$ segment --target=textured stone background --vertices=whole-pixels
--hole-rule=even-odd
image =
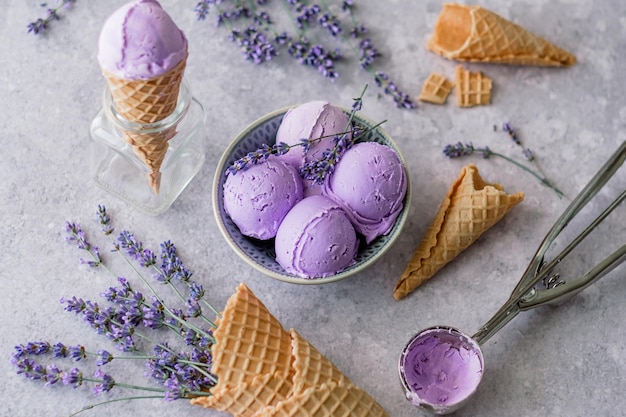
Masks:
[[[164,5],[191,40],[187,76],[194,93],[208,111],[206,138],[207,161],[199,174],[166,214],[156,217],[145,215],[97,188],[89,177],[89,123],[99,110],[104,84],[96,59],[97,38],[103,22],[123,1],[80,1],[41,37],[25,33],[27,24],[45,12],[35,0],[7,4],[0,16],[0,173],[1,235],[0,280],[3,295],[0,343],[0,414],[12,417],[66,415],[98,400],[87,388],[46,387],[15,375],[8,359],[15,344],[35,340],[83,344],[94,350],[113,347],[64,310],[57,300],[73,295],[97,299],[99,292],[113,284],[107,275],[78,267],[78,253],[62,241],[64,220],[80,221],[89,232],[97,232],[94,213],[98,204],[105,204],[120,228],[131,228],[149,247],[171,238],[215,305],[221,307],[239,282],[246,282],[285,326],[292,327],[312,342],[357,384],[371,393],[393,417],[413,416],[417,413],[404,398],[397,378],[396,361],[403,346],[416,330],[438,324],[449,324],[472,333],[491,316],[506,299],[546,232],[568,203],[517,168],[499,159],[448,160],[440,153],[445,144],[468,140],[518,158],[520,150],[501,132],[492,128],[508,120],[516,127],[524,144],[533,150],[546,173],[571,199],[626,137],[626,77],[626,3],[619,0],[484,1],[482,5],[572,51],[580,61],[568,70],[470,64],[465,67],[485,72],[494,82],[492,106],[459,110],[452,97],[444,107],[420,103],[417,110],[398,110],[357,65],[350,51],[342,46],[347,63],[339,65],[341,77],[332,85],[310,69],[299,66],[285,54],[259,68],[242,60],[239,50],[227,39],[227,29],[195,20],[194,1],[162,0]],[[217,161],[233,137],[251,121],[277,108],[320,98],[348,107],[366,83],[370,83],[362,113],[373,120],[387,120],[384,127],[398,143],[406,159],[414,190],[409,221],[395,246],[370,270],[341,282],[322,286],[300,286],[274,281],[251,269],[226,246],[212,215],[211,186]],[[475,398],[459,416],[622,415],[626,407],[623,391],[626,378],[624,266],[558,308],[543,308],[520,315],[484,346],[486,374]],[[392,298],[393,285],[420,240],[447,189],[464,163],[475,162],[486,180],[502,183],[508,191],[525,191],[526,200],[427,284],[399,303]],[[356,11],[359,21],[369,27],[372,40],[384,55],[377,68],[390,74],[399,87],[415,98],[430,71],[439,71],[453,78],[455,64],[427,51],[424,46],[431,33],[442,1],[360,0]],[[626,212],[623,205],[568,263],[565,276],[570,277],[595,264],[608,250],[624,243]],[[187,404],[150,400],[110,405],[84,415],[157,416],[193,416],[220,415]],[[583,216],[588,219],[626,185],[624,169]],[[143,381],[142,364],[123,368]],[[273,0],[276,17],[281,15],[277,0]]]

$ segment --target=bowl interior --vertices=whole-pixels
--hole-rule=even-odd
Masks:
[[[319,284],[337,281],[363,270],[378,260],[392,245],[399,235],[407,219],[411,197],[411,184],[404,159],[396,145],[386,132],[379,127],[368,132],[361,141],[374,141],[389,146],[396,151],[404,167],[407,180],[407,191],[403,204],[403,208],[390,232],[386,235],[378,237],[367,246],[361,237],[361,243],[355,260],[355,264],[336,274],[328,277],[306,279],[287,273],[275,260],[274,240],[262,241],[242,235],[237,227],[225,212],[223,206],[223,187],[228,167],[248,153],[261,148],[263,144],[274,144],[276,133],[284,115],[290,107],[274,111],[253,122],[236,137],[225,151],[218,164],[213,184],[213,208],[215,217],[219,227],[226,240],[236,253],[254,268],[268,276],[286,282],[301,284]],[[372,122],[356,113],[353,120],[357,124],[369,129],[376,125]]]

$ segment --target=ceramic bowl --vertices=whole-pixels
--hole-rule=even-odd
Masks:
[[[300,284],[320,284],[338,281],[361,272],[373,264],[386,252],[390,249],[400,234],[407,220],[411,198],[411,185],[404,158],[394,141],[382,128],[378,127],[370,131],[359,141],[374,141],[391,147],[399,156],[404,166],[407,179],[407,191],[403,204],[403,208],[390,232],[386,235],[379,237],[366,246],[363,237],[353,265],[334,275],[326,277],[306,279],[286,272],[275,260],[274,240],[262,241],[242,235],[237,227],[225,212],[223,205],[223,187],[226,177],[226,171],[235,161],[243,157],[248,153],[261,148],[263,144],[274,144],[277,131],[284,115],[293,106],[274,111],[255,121],[238,134],[222,155],[217,167],[213,184],[213,210],[219,228],[230,247],[252,267],[270,277],[286,282]],[[353,119],[355,123],[367,128],[376,124],[356,113]]]

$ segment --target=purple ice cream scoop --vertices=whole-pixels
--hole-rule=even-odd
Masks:
[[[229,174],[223,186],[223,204],[226,212],[244,235],[263,240],[274,238],[283,219],[292,207],[303,198],[303,187],[301,179],[295,168],[274,158],[271,158],[257,165],[252,165],[247,169],[234,174]]]
[[[289,145],[299,144],[303,140],[323,138],[316,142],[304,153],[304,146],[296,146],[284,155],[279,156],[280,160],[287,161],[298,169],[304,164],[321,158],[324,151],[334,146],[333,136],[346,132],[348,127],[349,117],[345,112],[325,101],[312,101],[296,107],[287,111],[282,120],[276,135],[276,144],[283,142]],[[305,179],[304,186],[304,196],[322,194],[322,188],[311,181]]]
[[[342,208],[327,197],[319,195],[313,195],[305,198],[294,206],[283,220],[276,235],[275,246],[277,262],[288,272],[303,278],[318,278],[330,276],[353,264],[358,248],[358,240],[354,228]]]
[[[356,230],[364,236],[367,244],[371,243],[376,237],[387,234],[392,228],[403,207],[403,202],[407,189],[407,180],[402,161],[394,150],[387,146],[376,142],[361,142],[346,151],[337,164],[333,173],[324,185],[325,194],[342,206],[351,220]]]
[[[172,69],[187,56],[188,43],[184,34],[156,0],[136,0],[120,7],[107,19],[100,33],[99,42],[98,59],[101,67],[113,75],[126,80],[149,79],[165,74]]]

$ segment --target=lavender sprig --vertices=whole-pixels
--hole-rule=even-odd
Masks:
[[[73,415],[92,408],[97,405],[102,405],[121,400],[145,398],[164,398],[168,401],[175,399],[211,395],[202,390],[203,384],[185,385],[185,378],[192,378],[196,381],[201,381],[197,374],[189,374],[188,361],[182,361],[171,355],[164,354],[165,350],[148,359],[161,364],[155,365],[164,369],[170,366],[168,381],[176,380],[176,388],[171,384],[163,384],[163,388],[130,384],[118,381],[109,374],[104,372],[101,367],[101,361],[96,362],[97,367],[92,377],[87,376],[84,371],[76,367],[65,370],[52,363],[46,365],[31,358],[31,356],[39,356],[40,358],[50,352],[37,352],[25,353],[20,349],[29,344],[16,346],[16,352],[12,355],[11,363],[17,368],[16,373],[34,381],[40,381],[49,386],[58,383],[76,388],[86,383],[93,383],[93,393],[97,395],[111,391],[114,387],[160,393],[160,396],[125,397],[120,399],[114,399],[86,407]],[[118,359],[147,359],[144,357],[119,357]],[[101,356],[100,353],[91,355]],[[58,355],[53,357],[58,359]]]
[[[48,26],[52,21],[60,19],[59,12],[62,8],[69,9],[77,0],[61,0],[59,4],[56,8],[47,8],[47,14],[45,18],[39,18],[32,22],[27,25],[28,33],[32,33],[36,35],[46,30]],[[42,3],[41,6],[43,7],[47,7],[47,3]]]
[[[444,155],[450,158],[456,158],[469,156],[475,153],[480,155],[486,159],[492,156],[499,157],[517,166],[535,177],[541,184],[550,188],[561,198],[565,195],[546,178],[537,173],[526,166],[511,158],[500,153],[492,151],[489,147],[475,147],[470,141],[464,144],[460,141],[455,144],[449,144],[444,147],[443,151]]]
[[[544,177],[547,177],[539,165],[532,151],[528,148],[524,147],[517,133],[513,128],[510,122],[505,122],[502,126],[503,131],[505,131],[514,143],[522,149],[522,154],[524,155],[525,159],[532,163],[540,174]]]

